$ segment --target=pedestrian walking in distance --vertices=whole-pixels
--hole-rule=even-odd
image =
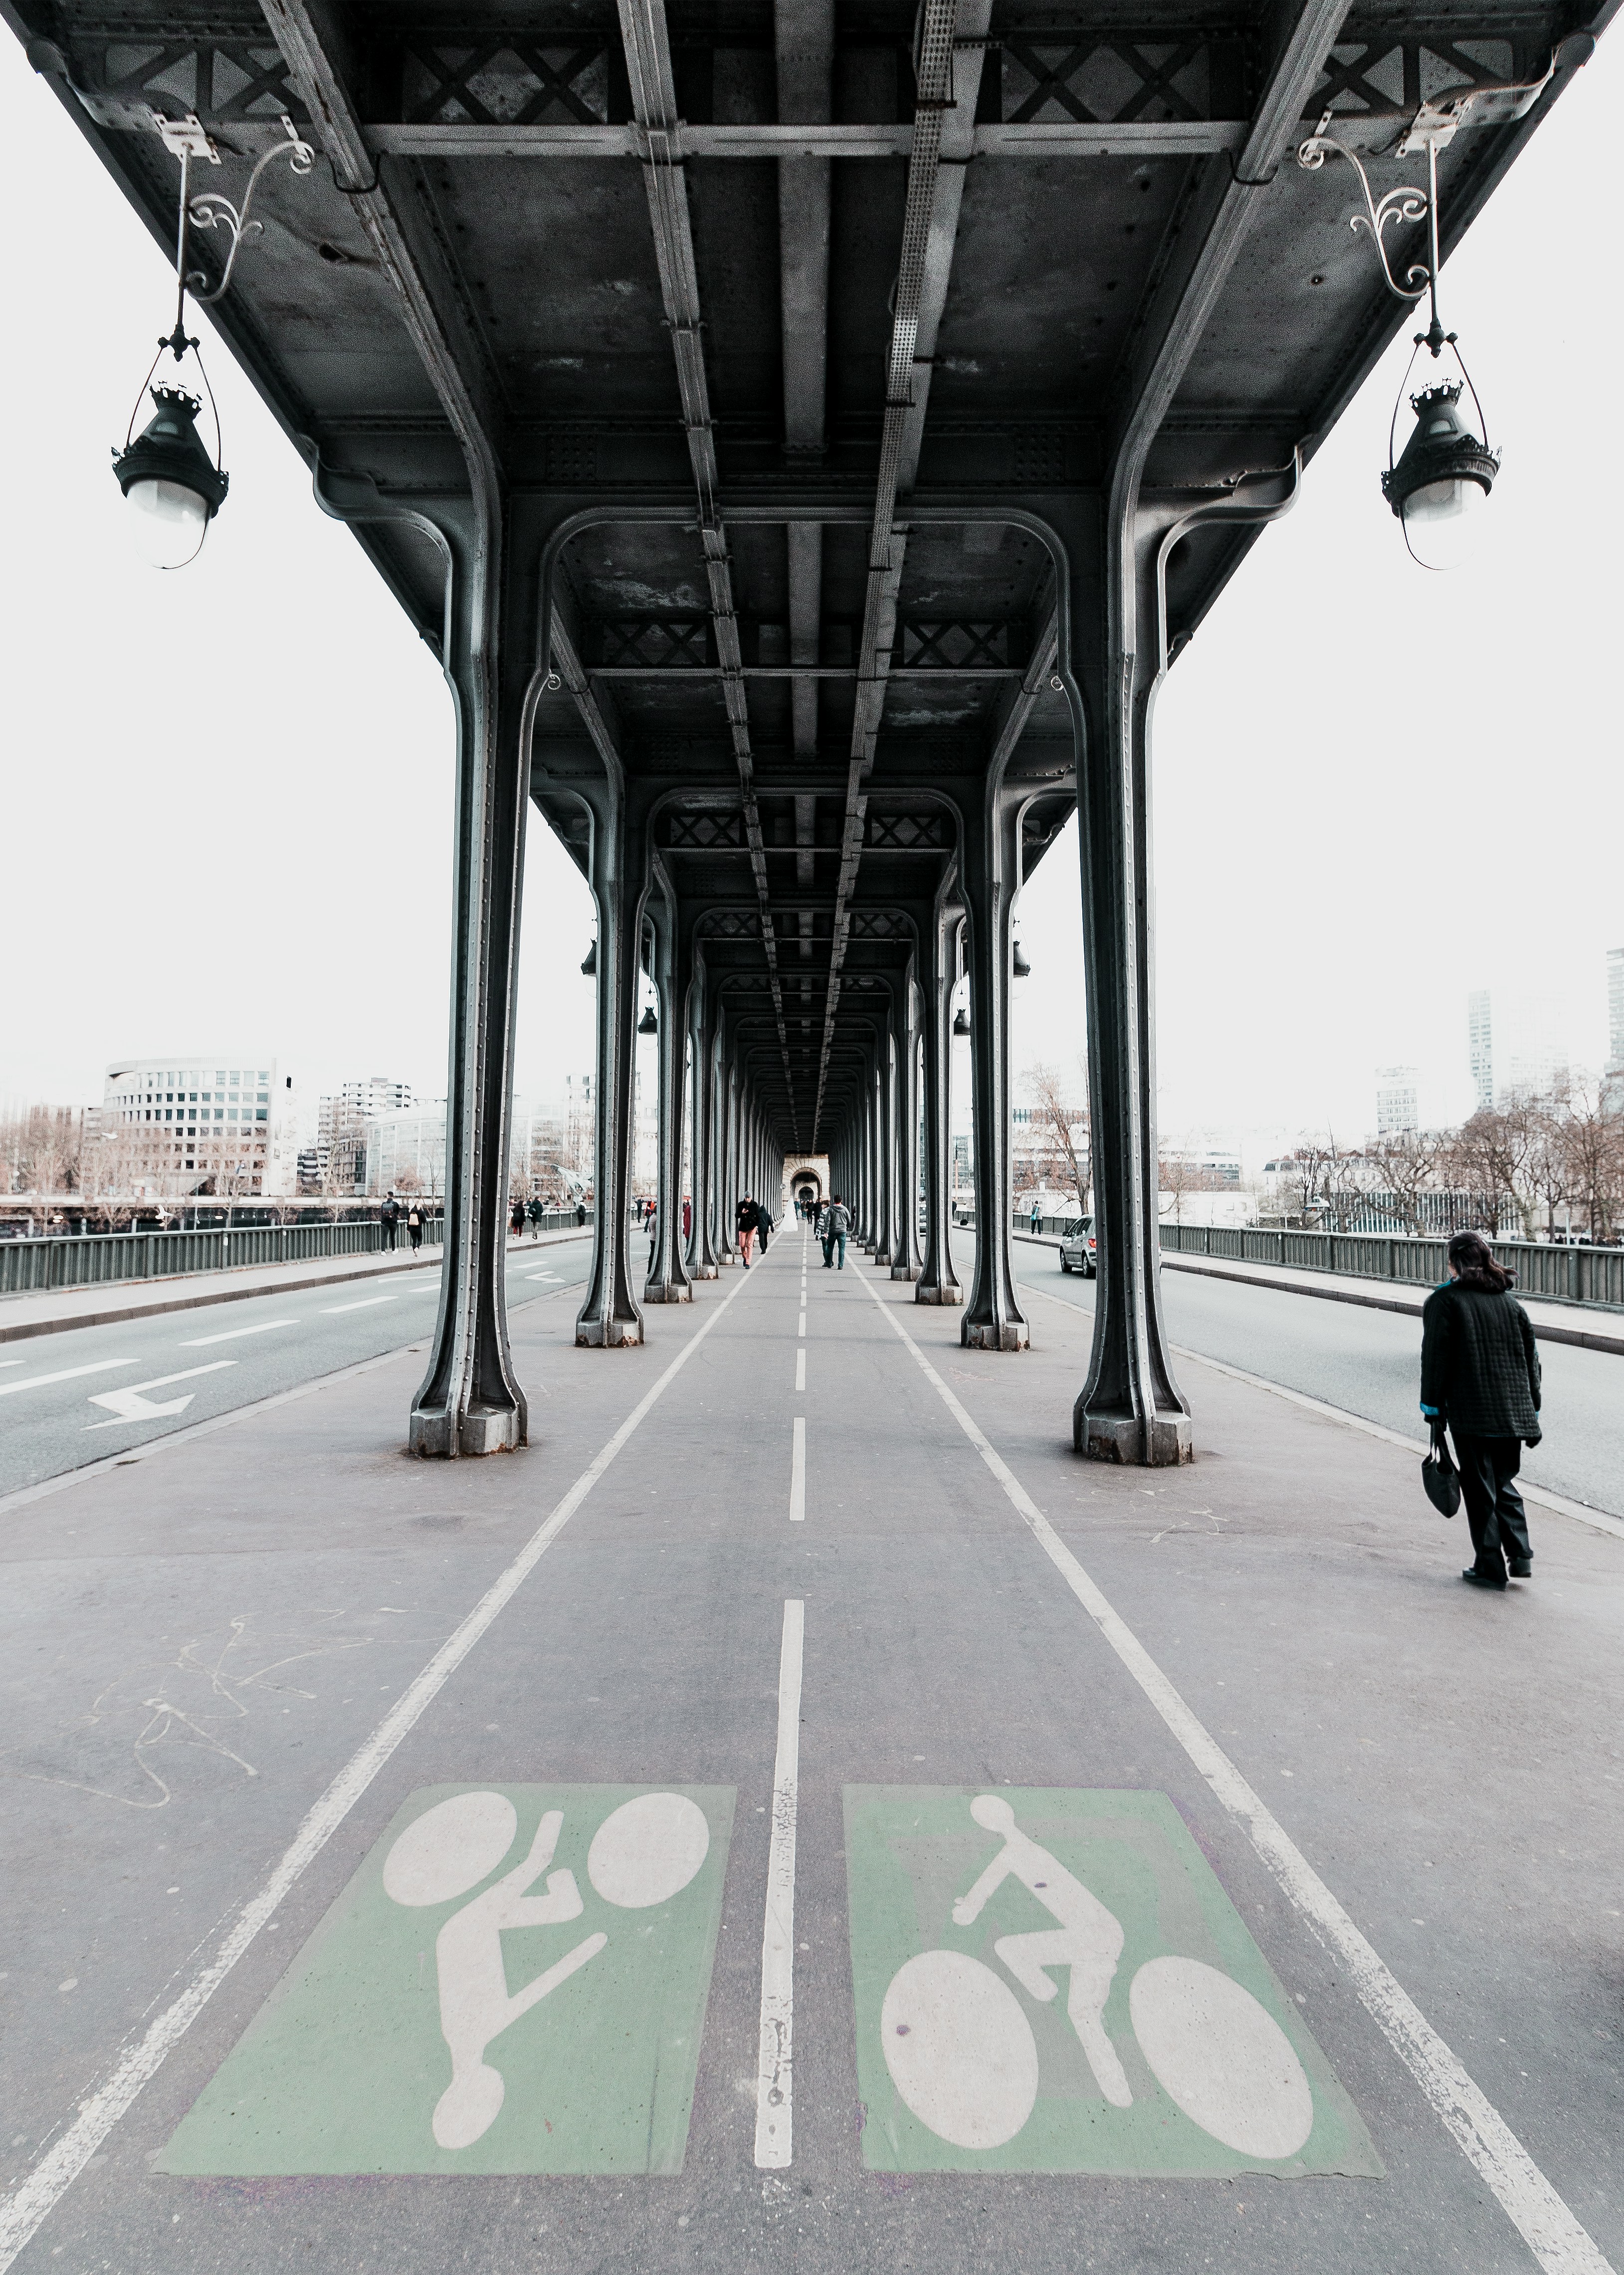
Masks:
[[[415,1201],[408,1206],[405,1221],[411,1248],[414,1254],[419,1251],[422,1243],[424,1229],[424,1212],[420,1204]]]
[[[392,1190],[386,1198],[381,1212],[381,1223],[382,1230],[382,1245],[390,1251],[395,1251],[397,1245],[397,1231],[400,1213]]]
[[[525,1223],[525,1202],[521,1197],[515,1195],[511,1205],[510,1215],[510,1234],[515,1238],[522,1237]]]
[[[1474,1231],[1454,1235],[1446,1250],[1451,1279],[1429,1295],[1424,1308],[1421,1409],[1439,1429],[1446,1425],[1453,1440],[1476,1558],[1462,1576],[1469,1583],[1503,1591],[1510,1578],[1531,1578],[1531,1552],[1525,1508],[1515,1484],[1522,1448],[1540,1443],[1541,1367],[1533,1328],[1522,1306],[1510,1292],[1514,1274],[1496,1262],[1487,1240]]]
[[[843,1270],[847,1240],[851,1222],[850,1215],[840,1194],[832,1197],[826,1220],[823,1245],[825,1267]]]
[[[544,1211],[540,1195],[533,1195],[527,1206],[526,1214],[533,1240],[540,1238],[541,1230],[541,1221]]]
[[[750,1268],[758,1227],[757,1206],[752,1198],[746,1194],[738,1203],[736,1213],[736,1227],[744,1267]]]

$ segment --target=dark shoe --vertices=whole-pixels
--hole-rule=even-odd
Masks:
[[[1470,1584],[1499,1591],[1503,1591],[1507,1583],[1504,1577],[1498,1577],[1480,1572],[1474,1568],[1468,1568],[1462,1572],[1462,1580]]]
[[[1531,1560],[1512,1560],[1509,1568],[1509,1577],[1520,1579],[1530,1579],[1532,1576]]]

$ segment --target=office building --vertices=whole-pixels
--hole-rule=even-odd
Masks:
[[[1496,988],[1475,991],[1468,996],[1468,1041],[1475,1112],[1546,1094],[1567,1077],[1569,1063],[1562,999],[1551,993],[1511,992]]]
[[[1624,1069],[1624,946],[1606,951],[1609,1044],[1607,1062],[1610,1069]]]
[[[1377,1128],[1379,1138],[1414,1133],[1420,1129],[1418,1098],[1419,1072],[1414,1067],[1396,1066],[1377,1069]]]
[[[117,1062],[108,1068],[94,1144],[85,1164],[99,1190],[156,1197],[201,1192],[270,1197],[293,1191],[297,1171],[296,1095],[291,1077],[282,1074],[274,1058],[248,1062],[224,1054],[170,1054]]]

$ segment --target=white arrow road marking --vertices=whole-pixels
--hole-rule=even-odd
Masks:
[[[234,1366],[238,1361],[227,1359],[154,1379],[141,1385],[126,1387],[110,1393],[92,1395],[90,1402],[111,1410],[114,1421],[145,1420],[179,1412],[191,1403],[196,1394],[187,1394],[174,1401],[155,1403],[148,1402],[141,1394],[158,1387]],[[113,1426],[113,1421],[85,1425],[87,1431]]]
[[[398,1289],[366,1299],[362,1299],[338,1306],[324,1307],[323,1316],[332,1316],[371,1307],[394,1300],[397,1295],[404,1291]]]
[[[26,1377],[11,1384],[0,1387],[0,1396],[10,1395],[30,1388],[75,1378],[100,1371],[109,1371],[137,1363],[132,1357],[122,1360],[98,1362],[39,1375]]]
[[[271,1320],[230,1331],[225,1331],[205,1337],[183,1340],[180,1348],[197,1348],[207,1347],[224,1341],[239,1339],[300,1323],[293,1319]]]

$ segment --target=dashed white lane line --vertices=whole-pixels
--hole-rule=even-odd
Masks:
[[[322,1316],[334,1316],[378,1305],[393,1301],[402,1290],[391,1290],[386,1294],[336,1306],[323,1307]]]
[[[301,1324],[297,1319],[279,1319],[259,1323],[255,1325],[199,1338],[183,1339],[179,1348],[203,1348],[225,1342],[255,1335],[276,1329]]]
[[[1239,1824],[1284,1893],[1323,1946],[1343,1960],[1360,1999],[1411,2073],[1428,2101],[1522,2235],[1546,2275],[1614,2275],[1611,2264],[1449,2047],[1426,2019],[1340,1903],[1058,1535],[865,1274],[857,1276],[1104,1638],[1220,1801]]]
[[[806,1387],[806,1352],[804,1346],[797,1349],[797,1357],[796,1389],[797,1393],[804,1391]]]
[[[24,1378],[8,1385],[0,1386],[0,1397],[14,1394],[34,1388],[105,1371],[110,1371],[140,1363],[134,1357],[92,1363]]]
[[[778,1698],[778,1716],[767,1884],[764,1924],[754,2161],[759,2169],[784,2169],[790,2164],[792,2152],[792,2050],[796,1840],[798,1776],[798,1734],[804,1650],[804,1605],[792,1599],[784,1604]]]
[[[799,1311],[797,1331],[798,1336],[804,1338],[806,1333],[806,1313],[804,1308]]]
[[[118,2060],[105,2080],[79,2104],[73,2120],[18,2187],[0,2202],[0,2275],[11,2265],[142,2090],[435,1697],[494,1622],[684,1366],[719,1321],[745,1282],[741,1278],[694,1333],[538,1530],[431,1659],[306,1816],[287,1850],[256,1894],[238,1911],[214,1954]]]
[[[804,1417],[796,1417],[793,1428],[791,1476],[789,1515],[791,1523],[804,1522],[805,1511],[805,1422]]]

